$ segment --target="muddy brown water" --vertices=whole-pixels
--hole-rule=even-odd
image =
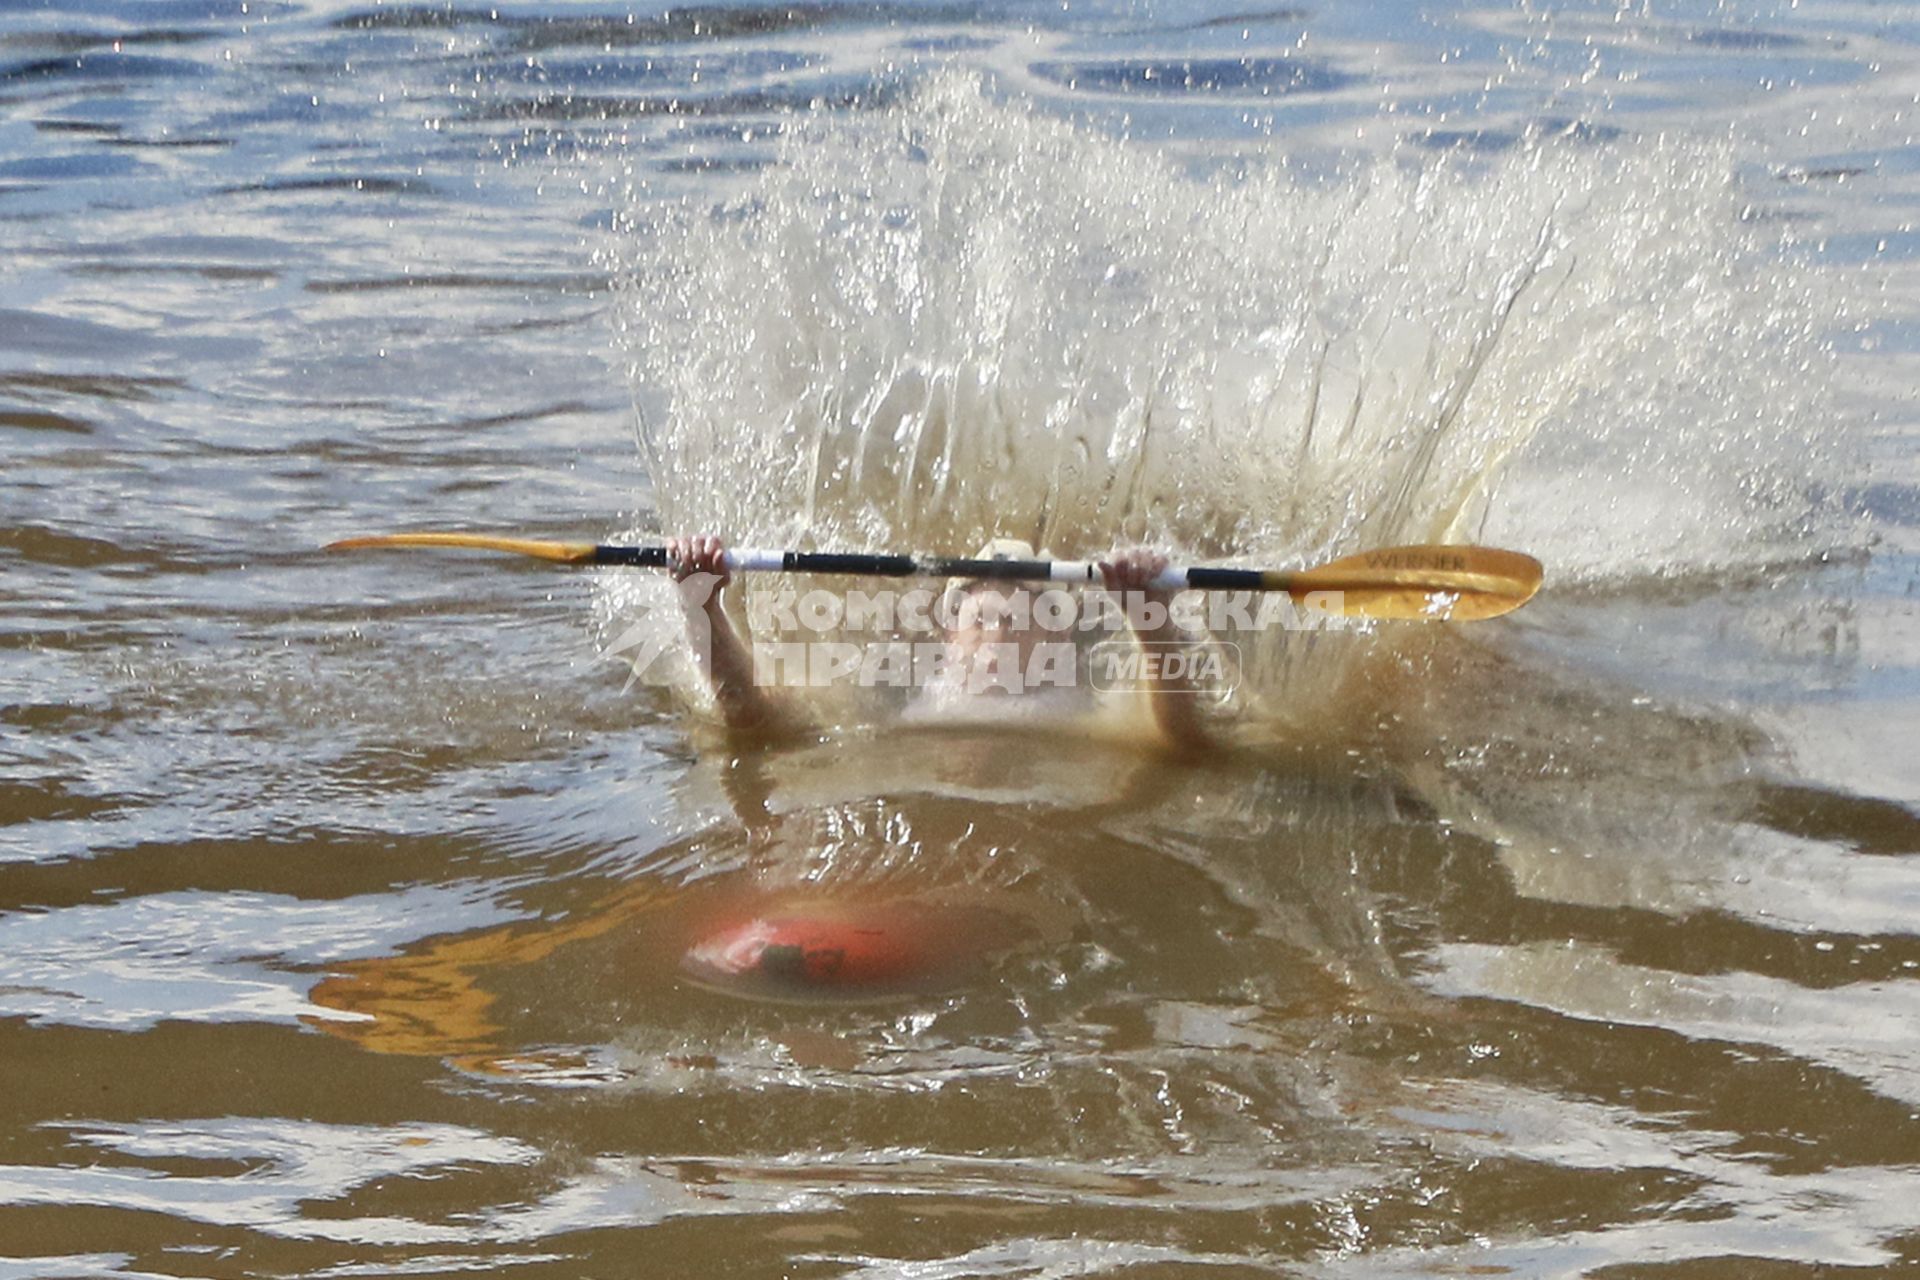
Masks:
[[[1899,1275],[1920,1265],[1920,859],[1910,151],[1914,15],[1896,8],[1517,14],[1497,6],[1219,15],[1202,5],[717,7],[698,11],[92,2],[0,12],[0,1276],[685,1275]],[[571,538],[700,525],[754,541],[962,551],[998,531],[1081,552],[1144,537],[1210,560],[1305,560],[1388,541],[1501,541],[1543,556],[1548,590],[1508,620],[1355,634],[1236,635],[1246,683],[1218,714],[1232,744],[1198,759],[1079,729],[913,726],[829,697],[815,731],[774,746],[725,742],[663,669],[636,683],[603,653],[629,625],[674,634],[645,583],[518,562],[318,553],[350,532],[453,525]],[[792,943],[799,967],[735,982],[726,957]],[[832,926],[841,968],[809,970],[807,929]]]

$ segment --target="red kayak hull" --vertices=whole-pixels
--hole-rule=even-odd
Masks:
[[[986,907],[935,905],[912,899],[865,903],[768,903],[760,913],[720,922],[684,953],[682,969],[700,984],[733,993],[773,998],[860,998],[912,992],[928,992],[956,985],[1032,934],[1032,930],[1017,916]]]

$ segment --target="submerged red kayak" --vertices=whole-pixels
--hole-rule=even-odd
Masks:
[[[937,904],[911,899],[872,902],[768,903],[762,912],[720,924],[686,952],[681,966],[695,982],[731,993],[774,998],[862,998],[942,989],[959,983],[1034,934],[1032,924],[1013,914],[984,906]]]

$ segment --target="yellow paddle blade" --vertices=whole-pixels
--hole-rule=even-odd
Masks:
[[[502,552],[562,563],[583,563],[591,560],[596,546],[591,543],[570,543],[458,533],[422,532],[364,536],[335,541],[325,548],[330,551],[396,547],[464,548]]]
[[[1523,553],[1476,546],[1415,545],[1368,551],[1307,570],[1273,576],[1296,600],[1317,592],[1341,593],[1340,607],[1330,610],[1348,616],[1393,620],[1472,621],[1498,617],[1524,605],[1539,590],[1544,573],[1540,562]]]

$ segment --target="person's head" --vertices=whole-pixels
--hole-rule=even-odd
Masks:
[[[990,644],[1019,644],[1022,660],[1042,637],[1032,618],[1034,592],[1026,583],[986,578],[956,578],[949,580],[943,595],[943,619],[948,622],[946,636],[951,654],[961,660],[969,659]],[[1039,558],[1031,544],[1020,539],[996,538],[983,545],[972,558],[980,560],[1031,560]]]

